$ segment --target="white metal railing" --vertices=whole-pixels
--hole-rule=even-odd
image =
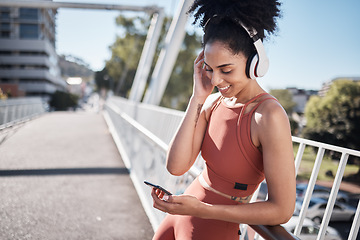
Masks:
[[[293,141],[299,143],[299,149],[296,156],[295,161],[296,172],[298,171],[303,154],[306,146],[317,147],[318,151],[315,161],[314,165],[303,202],[299,217],[299,222],[295,229],[294,235],[299,235],[302,227],[303,223],[309,204],[316,181],[320,168],[320,166],[324,156],[325,150],[328,150],[336,152],[341,153],[341,156],[338,168],[333,184],[326,208],[322,221],[319,234],[318,235],[317,240],[324,239],[327,227],[329,223],[336,199],[344,173],[347,162],[349,156],[355,156],[360,157],[360,151],[357,151],[340,147],[313,141],[296,137],[292,137]],[[359,231],[360,220],[359,219],[360,205],[360,201],[359,201],[356,213],[351,229],[348,239],[355,240],[357,235]]]
[[[4,128],[8,127],[16,123],[29,119],[45,112],[45,105],[42,99],[37,97],[27,97],[25,98],[19,98],[3,100],[0,100],[0,130]]]
[[[200,157],[189,171],[184,175],[180,177],[176,177],[169,174],[165,169],[165,160],[167,147],[183,116],[183,112],[145,104],[132,102],[118,97],[112,97],[106,102],[105,107],[106,111],[104,115],[124,161],[130,170],[132,179],[152,224],[155,230],[165,214],[152,208],[152,200],[149,193],[150,190],[141,182],[145,179],[159,183],[175,193],[182,193],[184,190],[201,171],[203,166],[203,161]],[[345,167],[349,156],[355,156],[360,157],[360,151],[352,150],[295,137],[292,137],[293,142],[299,143],[299,148],[295,158],[296,173],[297,172],[306,146],[318,148],[318,152],[300,213],[299,220],[294,235],[299,236],[319,171],[325,150],[329,150],[341,153],[341,158],[330,195],[329,199],[317,239],[320,240],[324,239],[326,231],[344,172]],[[359,231],[360,219],[360,202],[359,202],[348,239],[355,240]],[[242,232],[246,231],[246,226],[242,225]],[[245,234],[242,234],[241,239],[244,239]],[[257,191],[254,197],[256,200]],[[256,234],[255,239],[259,238]]]

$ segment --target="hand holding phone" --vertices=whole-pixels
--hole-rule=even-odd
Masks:
[[[147,181],[144,181],[145,184],[149,186],[153,187],[162,191],[166,194],[170,196],[171,194],[172,196],[172,193],[162,187],[158,185],[156,185]]]

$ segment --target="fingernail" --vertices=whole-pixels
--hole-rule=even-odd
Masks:
[[[169,196],[168,195],[164,195],[163,199],[165,200],[163,201],[168,201],[169,200]]]

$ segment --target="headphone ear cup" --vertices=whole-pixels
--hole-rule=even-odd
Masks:
[[[247,77],[252,79],[256,79],[257,75],[256,73],[256,69],[258,64],[258,55],[255,53],[253,53],[248,59],[246,65],[246,73]]]

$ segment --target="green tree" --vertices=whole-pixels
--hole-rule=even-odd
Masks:
[[[268,92],[277,99],[283,107],[289,116],[293,113],[293,110],[296,105],[297,104],[293,101],[293,97],[291,92],[287,89],[273,89]]]
[[[324,97],[312,96],[306,106],[305,112],[305,116],[307,120],[307,124],[304,132],[304,136],[314,140],[345,147],[347,148],[358,149],[360,145],[360,82],[357,82],[349,80],[338,80],[333,82],[329,90]]]
[[[146,38],[147,30],[150,21],[148,16],[140,17],[126,17],[122,15],[116,18],[116,24],[120,27],[123,34],[117,37],[114,43],[110,47],[112,54],[111,58],[106,63],[105,67],[109,77],[113,84],[113,90],[117,95],[126,96],[131,88],[132,82],[136,72],[137,67],[141,54],[144,43]]]
[[[293,96],[291,92],[287,89],[273,89],[268,92],[277,99],[283,107],[289,117],[289,119],[291,130],[292,135],[298,135],[299,130],[299,126],[298,122],[295,121],[292,116],[293,110],[296,105],[296,104],[293,100]]]
[[[61,91],[56,91],[51,95],[50,106],[52,108],[56,111],[63,111],[67,110],[71,108],[75,109],[77,105],[79,96],[73,94]]]
[[[103,87],[110,89],[109,81],[104,81],[104,76],[108,76],[111,80],[114,86],[115,94],[120,96],[127,97],[130,91],[145,40],[150,20],[149,16],[139,17],[134,17],[128,18],[120,15],[116,20],[118,26],[120,26],[123,32],[110,47],[112,54],[111,58],[106,62],[106,66],[101,72],[97,72],[95,77],[99,90]],[[183,44],[171,75],[161,103],[162,106],[184,110],[192,91],[193,62],[200,47],[200,41],[198,35],[186,33]],[[164,41],[172,19],[165,18],[161,33],[160,38],[150,72],[150,74],[153,70],[160,52],[164,45]],[[151,77],[151,73],[147,80],[149,81]]]
[[[333,82],[329,90],[324,97],[312,96],[306,106],[305,113],[307,124],[304,133],[304,137],[318,141],[353,149],[359,150],[360,142],[360,83],[358,80],[357,82],[349,80],[338,80]],[[351,176],[347,176],[345,179],[358,183],[360,178],[360,162],[359,158],[354,157],[349,159],[349,164],[358,164],[359,168],[357,173]],[[334,159],[339,159],[338,153],[331,152]]]
[[[200,40],[196,33],[192,34],[186,33],[183,44],[177,59],[166,89],[163,97],[161,103],[162,106],[170,108],[174,108],[180,110],[185,110],[192,92],[193,80],[193,63],[195,59],[200,46]]]

